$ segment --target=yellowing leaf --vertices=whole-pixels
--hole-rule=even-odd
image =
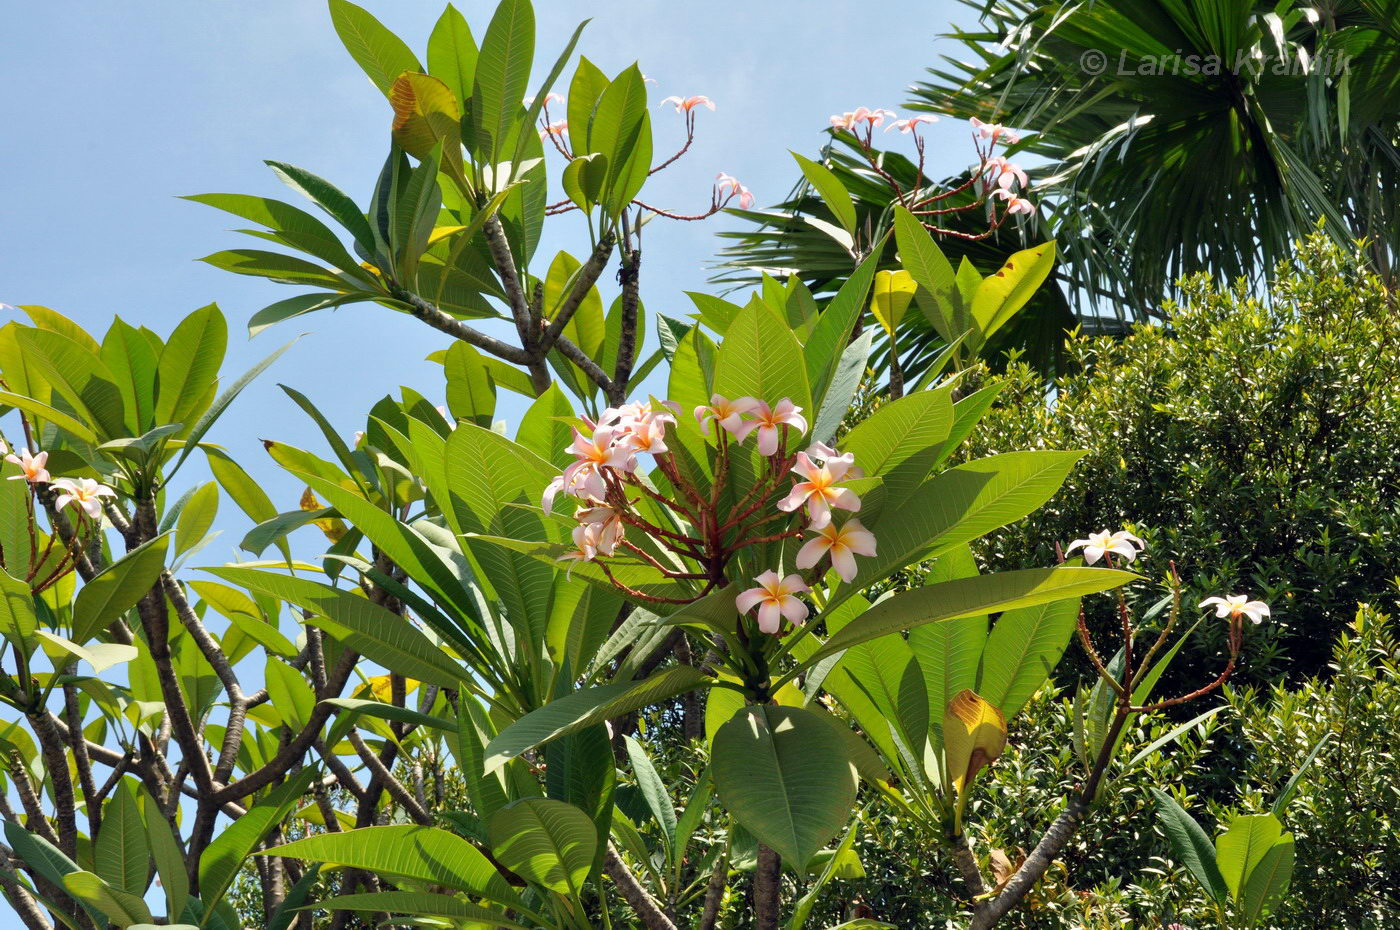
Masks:
[[[428,244],[431,246],[457,233],[467,229],[467,226],[440,226],[433,229],[429,236]]]
[[[1053,241],[1013,254],[1000,269],[980,282],[971,301],[972,313],[983,342],[1018,313],[1045,280],[1054,266],[1056,257],[1055,245]]]
[[[333,543],[338,542],[346,533],[349,529],[341,518],[332,517],[319,519],[312,521],[327,537]],[[324,509],[326,505],[320,502],[310,487],[306,487],[299,501],[299,506],[301,510],[310,512]]]
[[[959,794],[959,807],[963,802],[968,787],[982,767],[995,761],[1004,749],[1007,735],[1006,721],[1001,711],[971,690],[963,690],[949,703],[944,722],[945,757],[949,779]]]
[[[392,699],[392,687],[391,676],[387,675],[371,676],[369,680],[371,690],[375,698],[382,702],[389,703]],[[405,679],[405,695],[413,693],[419,685],[419,681],[412,679]]]
[[[893,336],[917,289],[917,283],[909,272],[902,269],[895,271],[882,270],[876,273],[873,289],[871,311],[887,332]]]
[[[408,153],[420,159],[427,157],[441,142],[443,164],[453,178],[465,183],[461,157],[460,121],[462,114],[455,94],[443,81],[425,74],[405,72],[396,79],[390,89],[389,98],[394,111],[392,134],[395,142]]]

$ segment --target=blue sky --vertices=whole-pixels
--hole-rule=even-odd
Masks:
[[[47,305],[100,334],[114,314],[166,334],[186,312],[217,301],[231,322],[227,381],[300,332],[307,334],[240,399],[211,434],[268,487],[280,509],[294,509],[299,489],[266,458],[257,440],[271,437],[320,450],[309,422],[275,386],[282,381],[308,394],[346,434],[358,428],[373,401],[405,384],[440,399],[441,368],[423,361],[445,338],[401,315],[367,304],[282,324],[249,342],[244,325],[254,311],[297,290],[219,271],[195,260],[217,250],[252,244],[228,229],[239,221],[177,195],[241,191],[297,201],[262,164],[263,158],[288,161],[323,175],[364,203],[388,147],[388,105],[340,46],[322,1],[86,3],[30,4],[9,19],[0,68],[0,113],[7,128],[0,193],[0,303]],[[638,59],[654,96],[707,94],[719,109],[700,113],[698,139],[689,157],[648,185],[647,200],[689,211],[704,206],[716,171],[737,175],[764,204],[785,195],[797,174],[787,149],[811,155],[821,144],[828,114],[862,105],[897,107],[939,49],[933,37],[967,9],[948,0],[871,4],[842,0],[680,3],[538,0],[537,73],[551,63],[579,18],[592,17],[579,49],[611,74]],[[723,216],[703,224],[654,223],[647,230],[642,296],[648,309],[681,316],[691,310],[684,290],[703,289],[718,232],[736,222]],[[362,0],[363,4],[421,53],[443,0]],[[929,130],[935,169],[954,170],[971,159],[965,126],[948,121]],[[559,222],[540,249],[540,270],[559,247],[583,252],[579,226]],[[219,519],[231,532],[195,560],[206,564],[230,558],[247,523]],[[654,110],[658,153],[681,140],[680,119],[668,110]],[[458,4],[480,37],[494,3],[467,0]],[[512,399],[497,414],[514,423],[522,407]]]

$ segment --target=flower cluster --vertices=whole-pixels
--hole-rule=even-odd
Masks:
[[[801,451],[788,451],[809,429],[801,408],[786,396],[772,403],[750,396],[731,399],[718,394],[692,411],[701,432],[717,440],[713,488],[698,489],[679,466],[668,443],[681,411],[676,403],[653,400],[614,407],[574,428],[568,451],[574,460],[548,484],[542,497],[543,510],[551,513],[561,495],[577,501],[571,548],[559,557],[560,561],[595,563],[613,584],[638,600],[684,604],[729,583],[725,569],[734,554],[745,547],[810,536],[795,557],[796,569],[810,573],[826,558],[840,578],[849,582],[857,576],[855,557],[876,555],[875,537],[854,517],[837,524],[834,511],[857,512],[862,505],[858,494],[841,483],[860,476],[853,457],[817,441]],[[809,584],[799,573],[782,577],[772,569],[755,579],[759,585],[735,598],[741,614],[759,608],[759,629],[776,634],[784,617],[795,624],[807,617],[807,607],[797,597]],[[668,598],[633,589],[618,580],[606,560],[622,549],[666,578],[705,581],[704,591],[690,598]],[[720,485],[729,477],[729,456],[752,437],[755,450],[766,462],[741,500],[721,502]],[[655,525],[634,504],[642,497],[651,499],[677,518],[672,528]],[[641,455],[651,455],[674,500],[638,474]],[[667,565],[626,537],[631,528],[677,558]],[[802,513],[806,526],[764,529],[769,523]],[[798,476],[786,490],[781,486],[789,475]],[[693,570],[680,567],[687,562],[696,563]]]
[[[48,451],[33,453],[26,448],[11,452],[0,442],[0,453],[5,453],[4,460],[18,466],[21,474],[11,476],[10,480],[25,480],[31,485],[47,484],[58,493],[54,500],[54,508],[60,511],[72,504],[88,517],[95,520],[100,518],[102,511],[102,498],[116,497],[116,493],[113,489],[90,478],[53,478],[47,468]]]
[[[1105,529],[1081,539],[1074,540],[1065,550],[1066,556],[1082,549],[1085,565],[1092,565],[1103,559],[1110,565],[1115,554],[1126,563],[1131,563],[1145,550],[1146,545],[1142,539],[1127,530],[1112,532]],[[1229,619],[1233,624],[1247,618],[1257,625],[1270,615],[1270,608],[1265,602],[1250,599],[1246,595],[1211,596],[1200,602],[1199,608],[1215,607],[1217,618]]]

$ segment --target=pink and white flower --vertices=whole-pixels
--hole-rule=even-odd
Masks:
[[[800,415],[802,408],[794,405],[790,398],[784,398],[773,408],[762,402],[751,413],[754,419],[744,422],[736,434],[736,439],[742,443],[751,432],[758,431],[757,449],[762,456],[771,456],[777,453],[779,442],[779,428],[784,426],[796,429],[799,434],[807,432],[807,421]]]
[[[1067,555],[1082,547],[1085,565],[1094,565],[1107,553],[1118,555],[1126,562],[1133,562],[1145,547],[1143,540],[1126,530],[1110,533],[1107,529],[1097,533],[1091,534],[1086,538],[1073,541],[1066,550]]]
[[[556,92],[550,92],[545,96],[542,106],[547,107],[552,104],[558,104],[563,105],[566,101],[563,95]],[[531,97],[522,101],[527,108],[533,106],[535,98]]]
[[[1228,617],[1232,620],[1247,618],[1257,625],[1270,615],[1270,608],[1266,603],[1256,600],[1249,600],[1247,595],[1231,595],[1224,597],[1211,597],[1204,600],[1198,605],[1203,608],[1214,605],[1217,618],[1224,618]]]
[[[616,408],[607,408],[600,417],[600,423],[613,427],[619,440],[624,438],[630,441],[633,451],[659,455],[669,451],[664,441],[665,430],[668,425],[674,426],[680,410],[679,404],[672,401],[656,402],[647,401],[629,403]]]
[[[718,202],[723,202],[735,196],[739,197],[739,205],[741,209],[750,209],[754,203],[754,198],[749,189],[732,176],[722,172],[717,175],[715,187],[715,197]]]
[[[698,106],[703,106],[715,112],[715,104],[708,97],[700,95],[686,97],[672,96],[663,99],[659,105],[670,104],[674,106],[677,113],[683,113],[688,114]]]
[[[1006,211],[1008,215],[1022,214],[1029,215],[1036,213],[1034,205],[1030,200],[1018,196],[1008,189],[1004,188],[999,188],[992,194],[1006,202]]]
[[[111,488],[101,484],[92,479],[84,478],[75,479],[59,478],[52,482],[54,488],[61,492],[54,502],[55,509],[61,510],[70,504],[75,504],[92,519],[100,518],[102,511],[102,497],[116,498],[116,492]]]
[[[986,166],[992,173],[989,180],[995,182],[1002,190],[1010,190],[1013,184],[1018,184],[1021,189],[1025,189],[1028,185],[1028,177],[1025,171],[1005,157],[998,155],[987,160]]]
[[[620,513],[609,506],[600,506],[585,507],[576,512],[575,517],[581,524],[593,528],[591,540],[598,553],[607,556],[613,556],[617,545],[624,539],[625,530]]]
[[[795,624],[801,624],[807,617],[809,612],[807,607],[795,594],[809,590],[796,573],[780,578],[776,571],[769,570],[754,579],[758,586],[740,593],[736,598],[736,607],[741,615],[758,606],[758,623],[760,630],[771,635],[778,633],[783,617]]]
[[[895,129],[904,134],[917,131],[918,126],[922,124],[932,124],[940,119],[935,115],[920,115],[895,121],[885,127],[885,132]]]
[[[5,456],[5,460],[19,466],[21,470],[21,475],[11,476],[10,480],[25,480],[32,484],[51,482],[51,477],[46,467],[49,452],[43,451],[32,455],[28,449],[20,449],[17,454],[11,453]]]
[[[851,490],[836,485],[845,478],[850,467],[850,460],[845,456],[829,459],[821,464],[814,463],[806,452],[800,452],[791,471],[806,480],[794,484],[788,496],[776,505],[785,512],[793,512],[806,504],[811,529],[821,529],[831,524],[831,507],[854,512],[860,511],[861,499]]]
[[[898,115],[891,110],[860,107],[855,110],[830,116],[831,127],[845,131],[852,132],[863,123],[871,130],[878,127],[887,119],[893,119]]]
[[[876,540],[873,534],[866,530],[858,519],[850,519],[838,528],[833,522],[817,531],[817,535],[805,543],[798,552],[795,563],[798,568],[809,569],[815,566],[823,556],[830,555],[832,565],[843,581],[850,582],[856,577],[858,569],[853,555],[872,557],[877,554]]]
[[[568,131],[568,124],[567,120],[559,120],[547,124],[539,130],[539,134],[542,141],[553,135],[556,139],[562,138]]]
[[[608,491],[601,469],[608,468],[626,472],[634,471],[636,467],[635,451],[630,437],[617,435],[613,427],[599,425],[590,437],[586,437],[576,429],[573,430],[574,439],[568,449],[578,458],[548,485],[543,495],[542,506],[546,513],[551,512],[554,498],[560,492],[586,500],[603,500]]]
[[[999,124],[987,123],[973,117],[969,121],[977,137],[995,142],[1000,140],[1013,145],[1019,142],[1021,138],[1019,134]]]
[[[752,413],[761,407],[761,402],[751,396],[743,396],[732,401],[718,394],[713,394],[709,406],[702,405],[695,407],[694,413],[703,434],[709,435],[709,425],[711,420],[730,434],[737,435],[744,425],[744,415]]]

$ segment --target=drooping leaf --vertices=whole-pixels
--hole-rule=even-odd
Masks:
[[[856,799],[857,773],[837,732],[810,712],[797,708],[768,705],[750,706],[719,729],[713,741],[711,769],[719,799],[741,825],[777,853],[791,866],[800,869],[846,824]]]

